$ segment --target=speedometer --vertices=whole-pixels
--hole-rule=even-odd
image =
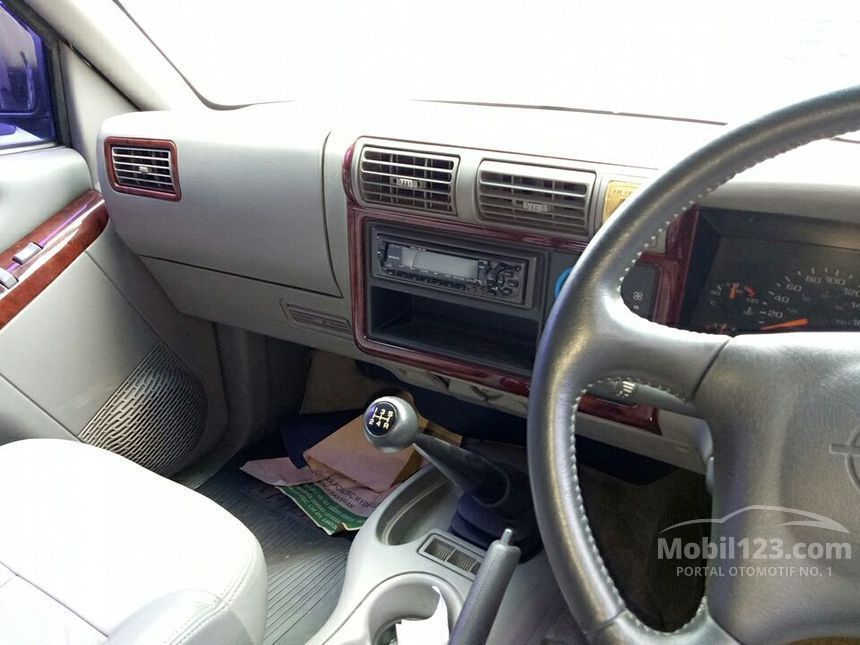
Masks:
[[[784,276],[763,296],[759,316],[762,331],[814,330],[860,330],[860,283],[852,273],[836,267],[824,266],[800,270]]]

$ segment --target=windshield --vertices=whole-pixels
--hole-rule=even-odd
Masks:
[[[309,98],[359,97],[421,99],[571,108],[663,116],[723,122],[744,118],[813,94],[860,82],[860,3],[843,0],[794,1],[790,0],[617,0],[501,2],[494,0],[437,0],[419,3],[396,0],[214,0],[121,0],[122,5],[200,94],[213,104],[232,105]]]

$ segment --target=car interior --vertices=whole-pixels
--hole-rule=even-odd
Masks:
[[[0,0],[0,610],[0,644],[326,645],[567,645],[583,643],[857,643],[860,635],[860,431],[860,88],[857,83],[859,10],[850,3],[687,3],[671,0],[404,3],[391,0],[232,3],[224,0]]]

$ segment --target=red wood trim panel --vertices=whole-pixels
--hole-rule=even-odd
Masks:
[[[517,243],[531,246],[581,252],[587,245],[583,242],[561,239],[527,231],[501,230],[468,223],[403,213],[368,209],[353,203],[348,206],[352,311],[356,344],[361,350],[371,355],[392,359],[441,374],[463,379],[519,395],[528,395],[531,378],[429,352],[414,350],[370,339],[368,335],[368,320],[366,296],[367,258],[365,227],[369,221],[396,223],[418,230],[436,231],[468,238]],[[677,324],[698,214],[695,208],[673,224],[668,231],[666,251],[663,255],[645,254],[639,262],[653,266],[658,270],[658,283],[654,314],[654,321],[664,324]],[[659,432],[655,408],[651,406],[619,404],[588,395],[583,398],[579,409],[584,412],[654,432]]]
[[[580,252],[586,248],[586,243],[524,231],[508,231],[472,224],[403,213],[368,209],[359,205],[355,197],[351,173],[355,149],[352,145],[346,153],[342,169],[342,181],[348,200],[348,226],[353,319],[355,340],[359,348],[368,354],[396,360],[442,374],[460,378],[519,395],[528,395],[531,378],[443,356],[391,345],[368,338],[368,318],[366,308],[365,224],[369,220],[395,222],[429,230],[567,251]],[[679,323],[699,213],[698,208],[694,207],[671,225],[667,232],[665,254],[644,254],[638,262],[657,268],[658,276],[653,318],[655,322],[672,326]],[[656,433],[660,433],[656,407],[641,405],[625,405],[588,395],[581,399],[579,411]]]
[[[57,213],[33,231],[0,254],[0,267],[12,274],[18,281],[9,289],[0,286],[0,330],[51,284],[58,276],[98,238],[108,224],[108,216],[103,197],[98,191],[90,190]],[[22,265],[12,259],[32,241],[43,248]]]

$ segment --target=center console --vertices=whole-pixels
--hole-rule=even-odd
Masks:
[[[542,328],[566,275],[584,249],[584,245],[535,235],[523,235],[450,221],[441,222],[402,213],[393,213],[353,207],[350,214],[355,319],[360,346],[371,353],[398,356],[412,362],[484,379],[499,375],[494,384],[510,390],[525,390]],[[656,318],[661,306],[659,291],[660,264],[643,262],[636,265],[624,283],[622,292],[629,307],[641,315]]]
[[[402,619],[422,619],[431,616],[438,602],[437,587],[448,608],[449,628],[453,628],[484,556],[484,551],[451,534],[447,529],[462,493],[438,470],[429,465],[405,483],[375,511],[358,533],[351,547],[342,593],[335,611],[311,642],[315,645],[326,643],[342,645],[388,645],[394,623]],[[488,642],[516,644],[536,643],[560,610],[562,602],[545,554],[541,553],[516,567]]]
[[[593,164],[361,137],[344,158],[343,181],[346,194],[353,332],[356,344],[363,353],[420,370],[413,379],[462,397],[476,396],[507,411],[524,414],[532,368],[543,328],[562,286],[596,230],[637,187],[633,172]],[[658,236],[623,280],[621,293],[630,310],[662,324],[678,324],[697,218],[695,207]],[[655,405],[648,396],[635,403],[622,387],[584,396],[579,411],[659,435]]]
[[[424,620],[435,614],[442,597],[452,643],[492,643],[500,645],[536,645],[561,607],[561,594],[552,581],[552,574],[538,534],[526,469],[525,449],[516,445],[486,444],[471,450],[422,432],[417,412],[406,399],[384,395],[371,403],[363,416],[364,438],[379,451],[391,453],[412,447],[430,463],[403,484],[371,514],[356,536],[350,550],[344,582],[337,607],[311,643],[389,645],[396,642],[397,624],[403,620]]]
[[[502,230],[449,219],[443,220],[408,213],[372,209],[353,203],[349,209],[353,319],[356,343],[364,352],[427,370],[443,378],[452,377],[522,396],[528,396],[531,371],[542,329],[566,276],[584,250],[585,243],[541,234]],[[680,314],[679,296],[695,224],[695,213],[687,215],[669,229],[664,253],[644,255],[623,282],[622,293],[630,309],[657,322],[670,323]],[[657,428],[654,408],[644,405],[627,405],[586,395],[580,410],[654,432]]]
[[[597,191],[608,200],[609,190],[595,185],[597,173],[587,168],[565,169],[489,161],[479,152],[409,144],[408,151],[381,141],[357,142],[355,166],[350,151],[342,171],[347,195],[351,299],[355,343],[364,353],[420,369],[451,385],[455,380],[526,398],[533,364],[544,325],[563,285],[597,226]],[[480,488],[473,480],[492,480],[496,471],[509,472],[496,456],[487,458],[500,468],[487,468],[486,478],[466,476],[451,464],[471,462],[469,456],[440,454],[416,440],[415,445],[439,467],[428,467],[406,482],[376,510],[355,538],[350,553],[342,596],[332,617],[313,642],[388,644],[393,624],[404,618],[425,618],[432,614],[440,593],[445,600],[452,628],[461,612],[481,566],[487,543],[513,524],[516,513],[503,513],[505,521],[496,527],[493,514],[472,513],[463,501]],[[623,281],[621,294],[629,308],[640,315],[661,323],[677,323],[697,218],[695,210],[679,219],[639,260]],[[544,552],[523,539],[525,522],[512,533],[520,536],[523,559],[515,568],[488,643],[531,643],[558,612],[562,601]],[[579,410],[658,433],[654,408],[585,396]],[[526,473],[524,449],[516,448],[512,466]],[[390,436],[369,429],[371,441],[384,447]],[[521,225],[534,214],[535,227]],[[616,207],[625,193],[616,191]]]
[[[464,237],[372,221],[365,228],[368,267],[366,284],[368,339],[430,355],[446,356],[464,363],[482,364],[517,374],[528,374],[533,360],[542,323],[544,298],[540,292],[546,270],[547,255],[522,247],[496,244],[474,237]]]

